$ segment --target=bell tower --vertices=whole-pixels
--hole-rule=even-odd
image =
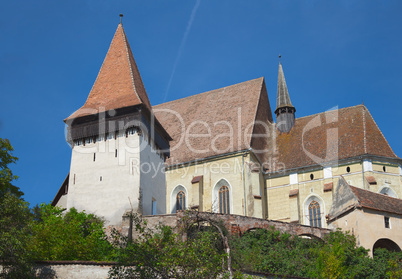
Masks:
[[[67,124],[67,140],[72,148],[72,153],[68,186],[67,209],[72,207],[106,218],[106,225],[115,225],[121,222],[123,214],[130,209],[145,215],[166,213],[166,185],[164,169],[165,159],[170,156],[169,141],[172,139],[155,117],[132,52],[121,22],[119,23],[107,53],[94,84],[84,105],[63,121]]]
[[[291,103],[286,83],[281,62],[279,61],[278,79],[277,90],[277,106],[275,112],[277,123],[276,125],[278,130],[283,133],[287,133],[291,130],[295,123],[295,113],[296,109]],[[281,57],[279,55],[279,60]]]

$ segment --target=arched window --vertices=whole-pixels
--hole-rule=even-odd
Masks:
[[[309,205],[308,207],[309,215],[310,226],[315,227],[321,227],[321,215],[320,204],[315,200],[313,200]]]
[[[185,193],[182,191],[181,191],[177,194],[176,199],[176,211],[180,210],[184,210],[185,208]]]
[[[219,212],[223,214],[230,214],[230,209],[229,194],[229,190],[228,186],[222,186],[219,190]]]
[[[392,188],[386,186],[382,188],[381,189],[379,192],[381,194],[387,195],[391,197],[398,198],[397,194],[395,192]]]

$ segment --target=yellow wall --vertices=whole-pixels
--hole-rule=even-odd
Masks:
[[[402,196],[402,176],[399,175],[399,168],[387,165],[385,174],[382,170],[383,163],[380,167],[382,172],[376,171],[374,162],[373,164],[373,171],[365,171],[364,176],[375,176],[378,185],[369,185],[364,177],[363,181],[362,166],[361,162],[343,165],[336,167],[332,167],[332,177],[324,179],[324,169],[300,172],[297,174],[298,184],[290,184],[289,175],[278,176],[266,179],[268,215],[269,219],[293,222],[297,221],[302,224],[309,224],[307,216],[306,204],[311,196],[316,196],[322,205],[321,211],[322,215],[322,227],[327,227],[325,217],[331,209],[333,197],[339,180],[342,175],[347,182],[354,186],[376,192],[385,186],[391,188],[397,195],[400,199]],[[333,182],[333,190],[324,192],[324,184]],[[295,197],[289,197],[289,192],[294,189],[298,189],[300,193]],[[312,173],[314,178],[309,177]]]
[[[259,199],[258,196],[263,196],[263,181],[261,172],[252,172],[253,164],[257,161],[247,152],[245,155],[239,154],[232,156],[220,158],[212,161],[205,161],[197,165],[193,165],[167,170],[166,174],[167,186],[167,213],[171,213],[176,199],[171,194],[178,185],[184,186],[187,192],[186,203],[187,208],[193,206],[190,201],[198,200],[192,196],[196,195],[197,188],[191,183],[193,177],[203,175],[202,207],[200,210],[212,212],[217,209],[218,200],[214,193],[214,187],[222,178],[228,182],[231,193],[230,197],[231,209],[232,214],[244,215],[263,218],[263,205],[262,207],[263,198]],[[243,168],[243,162],[245,167]]]
[[[377,181],[377,185],[369,185],[362,175],[362,163],[347,164],[331,168],[332,176],[324,179],[324,169],[319,169],[297,173],[298,183],[290,184],[289,174],[268,178],[260,172],[253,170],[253,164],[258,164],[258,160],[249,152],[219,158],[215,160],[205,161],[197,165],[193,165],[167,170],[166,174],[167,186],[167,213],[172,213],[172,207],[175,203],[175,199],[172,195],[172,191],[179,185],[185,187],[187,192],[186,203],[187,208],[198,203],[200,193],[202,200],[200,210],[205,211],[210,211],[216,210],[217,199],[213,199],[214,187],[220,179],[226,179],[231,189],[231,209],[230,213],[290,222],[297,222],[302,224],[309,225],[308,214],[306,207],[314,196],[321,205],[321,215],[322,227],[327,227],[325,217],[331,209],[333,197],[341,174],[347,182],[354,186],[377,192],[385,186],[394,190],[398,197],[402,198],[402,178],[397,167],[386,165],[387,172],[378,171],[383,165],[377,165],[373,163],[373,171],[365,171],[364,176],[374,176]],[[203,180],[200,184],[191,184],[193,177],[203,175]],[[324,183],[333,183],[333,190],[324,192]],[[294,189],[298,189],[298,195],[294,197],[289,197],[289,192]],[[203,190],[199,193],[200,186]],[[312,173],[314,178],[309,177]]]
[[[332,229],[340,228],[344,231],[349,231],[356,235],[357,244],[364,247],[364,248],[372,250],[373,246],[377,240],[384,238],[392,240],[402,249],[402,240],[399,233],[402,231],[402,221],[400,216],[393,214],[378,212],[371,210],[355,210],[350,213],[339,218],[331,223],[329,227]],[[385,228],[384,220],[384,216],[390,217],[390,228]],[[369,252],[372,256],[372,251]]]

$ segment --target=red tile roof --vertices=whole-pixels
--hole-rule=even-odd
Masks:
[[[391,148],[370,114],[364,105],[357,105],[359,106],[350,107],[321,113],[296,119],[295,125],[289,133],[281,133],[276,130],[276,139],[275,154],[276,162],[284,164],[285,169],[289,169],[318,164],[325,162],[344,159],[366,154],[395,158],[397,157]]]
[[[263,77],[241,83],[162,104],[153,107],[154,113],[173,140],[170,144],[171,148],[171,158],[166,162],[170,165],[176,164],[247,149],[251,147],[268,150],[266,137],[262,138],[253,136],[257,131],[266,134],[270,133],[262,130],[265,122],[267,127],[272,127],[272,116]]]
[[[203,175],[199,176],[197,176],[193,177],[192,181],[190,182],[193,184],[197,183],[201,181],[203,177]]]
[[[377,182],[374,176],[366,176],[367,182],[371,185],[376,185],[377,183]]]
[[[269,171],[274,171],[283,166],[288,169],[320,164],[326,162],[340,160],[367,154],[393,158],[397,158],[366,107],[361,105],[325,112],[296,119],[295,125],[289,133],[280,133],[272,124],[272,116],[263,78],[249,81],[162,104],[154,107],[156,116],[174,140],[171,146],[171,159],[168,164],[175,164],[246,149],[252,147],[262,163],[267,162],[272,158],[277,163],[268,165]],[[192,134],[196,133],[204,135],[200,137],[186,137],[186,131]],[[257,123],[269,123],[266,127]],[[265,134],[265,137],[259,137],[258,134]],[[241,111],[241,121],[238,121],[239,115]],[[228,132],[233,135],[229,140]]]
[[[299,193],[299,189],[293,189],[289,191],[289,197],[293,197],[298,195]]]
[[[87,115],[94,114],[104,111],[143,104],[151,112],[151,105],[146,92],[138,69],[124,31],[123,26],[119,24],[116,31],[106,56],[94,84],[84,105],[65,120],[67,120]]]
[[[325,192],[332,191],[333,189],[333,182],[328,182],[330,183],[325,183],[324,186],[323,191]]]
[[[361,207],[385,212],[394,213],[402,215],[402,199],[395,198],[382,194],[376,193],[348,185],[358,200],[359,204]]]

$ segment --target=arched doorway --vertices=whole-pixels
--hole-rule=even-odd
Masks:
[[[384,248],[390,251],[395,252],[400,252],[401,250],[401,248],[393,241],[389,239],[383,238],[376,241],[373,246],[373,254],[375,250],[380,248]]]

